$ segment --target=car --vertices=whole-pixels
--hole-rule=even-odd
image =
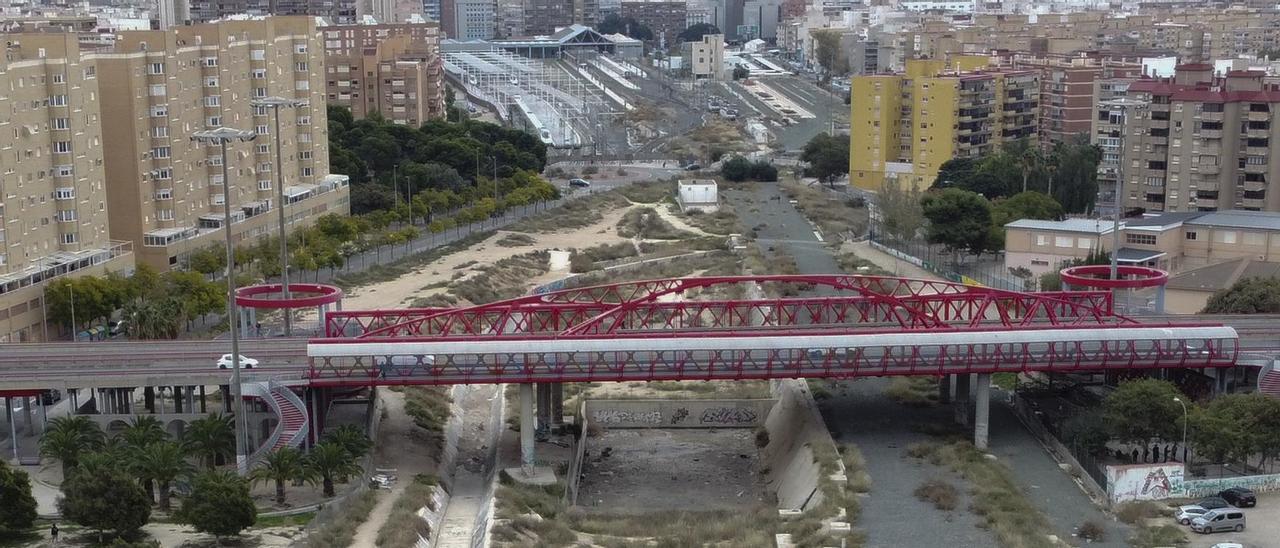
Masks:
[[[1192,520],[1191,529],[1196,532],[1204,534],[1221,531],[1232,531],[1239,532],[1244,530],[1246,521],[1244,513],[1236,509],[1219,509],[1210,511]]]
[[[246,369],[252,369],[258,366],[259,361],[240,353],[239,358],[241,368]],[[233,364],[231,354],[223,354],[217,362],[218,369],[231,369]]]
[[[391,489],[398,478],[394,473],[388,472],[379,472],[370,477],[370,486],[372,487],[386,489]]]
[[[1252,490],[1241,487],[1233,487],[1222,491],[1217,495],[1233,506],[1240,508],[1256,506],[1256,495]]]
[[[1245,548],[1244,544],[1233,542],[1215,543],[1211,548]]]
[[[696,171],[702,169],[701,165],[696,163],[692,163],[687,165],[683,168],[687,171]]]
[[[590,187],[591,183],[585,179],[576,178],[572,179],[568,183],[570,187],[574,187],[585,188]]]
[[[1192,520],[1208,512],[1209,510],[1198,505],[1186,505],[1178,508],[1175,514],[1175,518],[1181,525],[1190,525]]]
[[[1223,509],[1231,506],[1226,500],[1221,497],[1215,496],[1209,496],[1211,497],[1206,497],[1194,503],[1196,505],[1204,508],[1207,510]]]
[[[119,321],[112,321],[108,322],[108,332],[111,337],[115,337],[123,334],[127,331],[128,320],[121,320]]]

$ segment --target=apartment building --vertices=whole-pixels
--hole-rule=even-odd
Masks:
[[[686,42],[682,44],[682,53],[687,60],[691,75],[695,78],[708,78],[716,80],[723,80],[726,76],[724,57],[724,36],[720,34],[709,34],[703,36],[701,40],[696,42]]]
[[[108,271],[127,272],[134,268],[131,243],[112,240],[108,228],[107,190],[104,185],[103,122],[100,112],[101,93],[93,54],[81,54],[75,33],[6,34],[4,56],[0,58],[0,343],[45,341],[57,338],[45,325],[44,286],[62,276],[101,275]]]
[[[1056,145],[1078,137],[1089,138],[1096,112],[1094,104],[1095,82],[1100,79],[1133,78],[1140,76],[1142,69],[1140,60],[1096,52],[1083,52],[1071,55],[1049,54],[1038,54],[1027,52],[998,52],[1000,66],[1038,71],[1040,76],[1040,106],[1039,143],[1045,151]]]
[[[222,240],[223,222],[232,222],[233,243],[247,242],[270,233],[276,223],[275,207],[284,207],[288,225],[306,226],[324,212],[349,212],[347,177],[328,174],[327,120],[325,97],[324,43],[312,17],[270,17],[186,26],[169,31],[137,31],[121,33],[114,52],[97,56],[111,238],[132,241],[138,260],[163,270],[182,263],[189,253]],[[229,145],[230,181],[224,180],[218,147],[197,145],[189,139],[194,131],[225,126],[258,132],[257,141]],[[307,102],[307,106],[280,111],[281,161],[274,157],[275,122],[269,108],[251,106],[251,100],[275,95]],[[283,178],[284,204],[277,204],[276,169]],[[223,201],[232,204],[231,220],[223,217]]]
[[[486,40],[494,38],[498,31],[498,4],[493,0],[441,0],[440,7],[440,22],[445,36],[452,39],[463,40]]]
[[[305,16],[322,17],[335,24],[351,24],[356,22],[359,14],[358,0],[187,0],[189,17],[196,22],[209,22],[240,15],[261,16],[273,15],[282,16]]]
[[[624,0],[621,4],[621,16],[625,18],[630,17],[650,29],[653,33],[653,43],[675,44],[679,34],[686,28],[687,12],[687,5],[685,1],[657,0]]]
[[[1128,84],[1126,93],[1131,105],[1124,109],[1106,102],[1099,103],[1094,132],[1096,143],[1103,149],[1105,161],[1100,170],[1116,170],[1112,177],[1123,177],[1122,205],[1126,210],[1165,211],[1210,211],[1234,209],[1280,211],[1280,194],[1268,191],[1268,182],[1280,180],[1280,159],[1273,152],[1278,130],[1272,124],[1273,112],[1280,109],[1280,86],[1264,82],[1264,74],[1256,71],[1230,71],[1223,77],[1214,76],[1212,64],[1186,64],[1178,67],[1173,78],[1143,78]]]
[[[325,88],[328,105],[347,106],[358,120],[374,112],[393,122],[417,127],[429,119],[444,117],[445,113],[442,59],[439,52],[439,25],[435,23],[401,23],[395,24],[353,25],[323,27],[325,50]]]
[[[1039,94],[1039,76],[1038,71],[990,68],[985,56],[955,56],[947,64],[940,60],[908,60],[904,73],[858,76],[852,79],[851,134],[865,136],[850,142],[850,175],[852,184],[867,190],[878,190],[887,178],[895,178],[903,184],[923,189],[931,185],[943,163],[957,157],[976,157],[988,154],[1006,142],[1034,137],[1037,130]]]
[[[574,23],[575,17],[575,7],[582,1],[546,0],[524,0],[524,23],[522,36],[546,36],[554,33],[558,28],[562,28]]]

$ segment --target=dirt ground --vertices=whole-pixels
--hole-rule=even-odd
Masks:
[[[578,502],[584,510],[614,513],[643,513],[666,510],[718,510],[747,509],[757,507],[766,500],[766,491],[757,474],[759,462],[752,429],[614,429],[589,438]],[[609,456],[601,456],[607,449]]]
[[[1189,527],[1183,527],[1190,541],[1189,548],[1209,548],[1217,543],[1230,542],[1240,543],[1247,548],[1268,548],[1280,545],[1280,518],[1280,494],[1259,494],[1257,507],[1244,509],[1247,522],[1245,531],[1238,533],[1224,533],[1200,534],[1192,532]]]

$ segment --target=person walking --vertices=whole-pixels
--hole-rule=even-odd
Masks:
[[[59,529],[56,522],[51,525],[50,532],[52,543],[55,547],[58,543],[59,537]]]

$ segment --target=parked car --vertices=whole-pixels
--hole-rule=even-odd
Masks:
[[[1239,532],[1245,530],[1246,519],[1244,513],[1236,509],[1219,509],[1210,511],[1192,520],[1191,529],[1196,532],[1204,534],[1221,531],[1234,531]]]
[[[701,165],[696,163],[692,163],[687,165],[683,168],[687,171],[696,171],[702,169]]]
[[[590,182],[586,180],[578,178],[574,178],[576,179],[571,179],[568,183],[570,187],[574,187],[585,188],[590,187]]]
[[[1245,548],[1244,544],[1233,542],[1215,543],[1211,548]]]
[[[119,321],[112,321],[108,322],[108,332],[111,337],[116,337],[125,333],[127,329],[128,320],[121,320]]]
[[[1218,496],[1233,506],[1241,508],[1256,506],[1256,495],[1252,490],[1241,487],[1234,487],[1219,492]]]
[[[1194,503],[1196,505],[1204,508],[1208,510],[1212,510],[1228,508],[1231,506],[1226,500],[1218,496],[1209,496],[1211,497],[1206,497]]]
[[[1176,520],[1183,525],[1190,525],[1191,521],[1196,518],[1201,516],[1209,511],[1209,510],[1198,505],[1186,505],[1178,508],[1175,515]]]
[[[252,369],[258,366],[259,361],[253,358],[241,354],[239,355],[240,367],[243,369]],[[223,354],[217,362],[218,369],[231,369],[233,364],[231,354]]]

